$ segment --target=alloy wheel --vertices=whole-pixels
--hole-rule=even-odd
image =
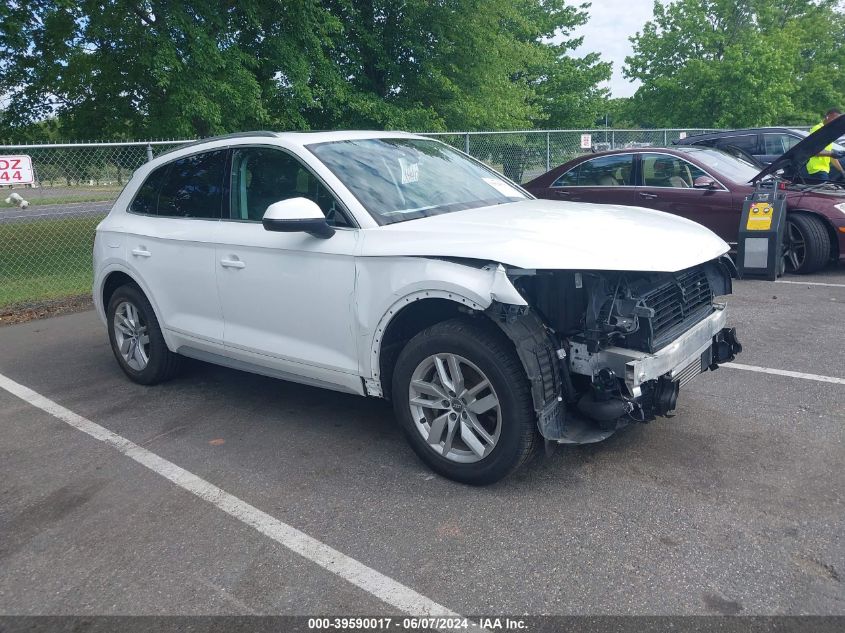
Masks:
[[[122,301],[116,308],[113,321],[115,340],[119,353],[128,366],[135,371],[143,371],[149,363],[149,354],[150,340],[146,325],[143,321],[137,307],[129,301]]]
[[[446,353],[429,356],[420,363],[412,374],[409,389],[409,405],[416,429],[431,449],[451,461],[461,463],[475,463],[487,457],[497,444],[501,431],[501,407],[499,399],[488,378],[477,366],[462,356]]]
[[[793,222],[787,220],[785,240],[785,248],[783,256],[786,270],[793,272],[797,271],[803,266],[806,259],[806,239],[798,226]]]

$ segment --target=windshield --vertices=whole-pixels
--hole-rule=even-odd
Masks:
[[[746,162],[718,149],[693,147],[685,148],[680,147],[676,149],[697,158],[702,164],[723,176],[740,183],[748,182],[758,174],[760,170]]]
[[[337,177],[380,224],[388,224],[461,210],[522,200],[529,197],[497,174],[438,141],[402,138],[337,141],[315,144],[307,146]]]

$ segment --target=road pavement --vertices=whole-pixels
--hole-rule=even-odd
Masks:
[[[137,386],[124,378],[111,354],[104,328],[92,311],[0,328],[0,373],[218,487],[242,501],[455,612],[466,614],[845,614],[845,384],[726,368],[698,377],[682,393],[675,417],[628,429],[595,446],[563,447],[494,486],[473,489],[436,476],[420,463],[404,441],[387,404],[192,362],[176,380],[156,387]],[[0,594],[0,614],[385,614],[397,610],[363,590],[74,427],[0,388]],[[737,282],[729,312],[745,349],[737,363],[844,379],[842,326],[845,307],[845,268],[839,266],[821,278],[787,278],[798,283]]]

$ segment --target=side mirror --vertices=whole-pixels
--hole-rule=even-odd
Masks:
[[[697,189],[718,189],[718,184],[713,178],[706,176],[700,176],[694,180],[693,187]]]
[[[333,228],[329,226],[321,209],[315,202],[306,198],[298,197],[277,202],[270,205],[263,216],[262,223],[265,230],[277,232],[305,232],[322,239],[327,239],[333,236],[335,232]]]

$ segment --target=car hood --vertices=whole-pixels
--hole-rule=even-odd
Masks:
[[[840,116],[805,138],[779,157],[755,176],[751,182],[756,183],[769,174],[773,174],[779,170],[783,170],[784,177],[788,179],[794,179],[800,170],[807,162],[811,158],[819,153],[845,133],[845,116]]]
[[[365,231],[361,254],[365,256],[422,256],[464,258],[496,262],[527,269],[611,270],[625,271],[675,272],[718,257],[728,251],[728,245],[708,229],[689,220],[649,209],[625,206],[536,200],[518,202],[455,212],[393,224]]]

